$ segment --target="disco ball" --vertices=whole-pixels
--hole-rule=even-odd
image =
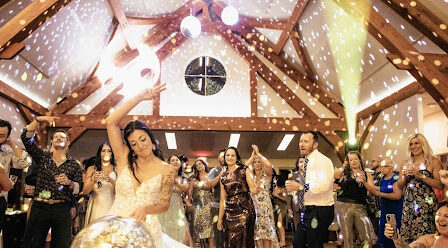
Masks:
[[[181,33],[185,36],[189,38],[194,38],[198,36],[201,32],[201,24],[199,20],[196,17],[192,16],[186,16],[182,21],[180,25]]]
[[[115,216],[107,216],[98,219],[91,223],[79,232],[71,244],[71,248],[103,248],[107,247],[122,248],[154,248],[153,239],[145,227],[139,222],[134,219]]]
[[[237,9],[232,6],[228,6],[224,8],[221,14],[221,18],[223,22],[227,25],[233,25],[237,23],[239,18]]]

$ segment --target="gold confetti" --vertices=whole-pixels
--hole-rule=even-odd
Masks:
[[[268,53],[269,51],[270,53],[274,51],[273,50],[270,46],[268,49]]]
[[[393,58],[393,63],[397,65],[397,64],[401,64],[402,62],[401,58],[395,58],[394,60]]]
[[[80,122],[85,121],[86,117],[84,116],[80,116],[80,121],[82,121]]]
[[[439,84],[439,80],[435,78],[431,80],[432,84],[437,85]]]
[[[439,60],[434,60],[434,65],[439,66],[441,66],[441,61]]]
[[[106,124],[106,120],[105,119],[101,119],[100,123],[101,121],[101,124],[105,125]]]
[[[365,143],[363,146],[363,149],[366,150],[368,149],[370,144],[369,143]]]
[[[330,120],[326,120],[324,123],[325,126],[330,126],[331,123]]]
[[[439,25],[440,29],[445,30],[447,29],[447,25],[445,24],[441,24]]]
[[[416,2],[415,1],[411,1],[413,2],[410,2],[410,6],[415,7],[416,6]]]
[[[78,97],[78,93],[74,92],[76,93],[73,93],[72,96],[71,94],[72,98],[77,98]]]
[[[390,157],[392,153],[391,149],[389,149],[388,151],[387,149],[386,156],[386,157]]]
[[[23,19],[19,21],[20,26],[21,25],[25,25],[26,23],[27,22]]]
[[[36,77],[37,82],[38,81],[42,80],[42,73],[38,73]]]
[[[250,33],[249,32],[246,36],[247,40],[248,39],[252,38],[252,34]]]
[[[260,35],[259,38],[261,41],[264,41],[265,37],[264,35]]]

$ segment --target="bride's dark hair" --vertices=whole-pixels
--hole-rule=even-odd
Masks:
[[[135,169],[138,169],[138,165],[136,160],[137,156],[131,146],[128,140],[128,137],[136,130],[141,130],[147,133],[149,136],[153,145],[153,147],[152,151],[154,155],[163,161],[163,155],[161,149],[160,151],[159,143],[155,138],[153,134],[149,128],[142,122],[138,120],[134,120],[136,121],[130,121],[126,126],[123,131],[123,133],[124,139],[126,144],[129,149],[128,158],[129,167],[131,170],[135,179],[140,183],[141,183],[139,179],[136,177],[135,173]],[[134,168],[134,164],[135,162],[135,166]]]

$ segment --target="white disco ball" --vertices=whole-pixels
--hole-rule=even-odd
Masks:
[[[193,16],[186,16],[182,21],[180,25],[180,28],[183,35],[189,38],[194,38],[198,36],[201,32],[201,25],[200,20]]]
[[[71,248],[103,248],[107,247],[114,248],[155,248],[154,240],[149,231],[144,227],[142,223],[131,218],[126,218],[114,216],[107,216],[96,220],[85,227],[79,232],[71,244]]]
[[[232,6],[228,6],[224,8],[221,14],[221,18],[223,22],[227,25],[233,25],[237,23],[239,18],[237,9]]]

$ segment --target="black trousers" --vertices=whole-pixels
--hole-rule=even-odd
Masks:
[[[70,203],[66,202],[51,204],[35,201],[34,200],[31,210],[23,239],[23,248],[44,248],[46,237],[50,228],[51,228],[51,248],[69,248],[71,243],[71,219],[70,210],[71,208]]]
[[[5,213],[7,208],[7,204],[6,200],[4,196],[1,196],[0,199],[0,232],[4,229],[5,225]]]
[[[294,235],[293,246],[295,248],[323,248],[323,243],[327,240],[328,234],[328,229],[334,218],[334,206],[311,206],[313,207],[306,206],[303,216],[297,227]]]

